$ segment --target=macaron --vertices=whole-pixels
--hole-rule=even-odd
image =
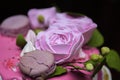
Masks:
[[[21,34],[25,35],[29,29],[30,28],[29,24],[29,20],[27,16],[25,15],[23,15],[19,14],[21,15],[14,15],[9,17],[4,20],[3,21],[1,24],[0,28],[0,32],[4,35],[6,35],[11,37],[15,37],[19,34]]]
[[[23,55],[20,59],[19,67],[22,72],[27,75],[34,78],[39,77],[45,77],[53,72],[54,72],[55,68],[55,64],[54,55],[51,53],[46,51],[34,50],[35,51],[28,52]]]

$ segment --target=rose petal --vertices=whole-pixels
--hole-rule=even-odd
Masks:
[[[36,37],[36,36],[33,30],[29,30],[27,34],[25,39],[26,39],[27,42],[31,41],[33,45],[34,45]]]
[[[55,16],[56,12],[56,8],[54,7],[50,7],[52,8],[40,9],[30,9],[28,12],[28,16],[30,20],[31,26],[33,29],[38,28],[45,28],[43,27],[48,26],[48,24],[51,18]],[[44,17],[44,23],[40,23],[38,20],[38,16],[40,15]]]
[[[27,52],[28,52],[32,51],[36,49],[33,45],[31,41],[27,42],[27,43],[23,49],[20,54],[20,56],[22,56]]]
[[[67,45],[63,44],[64,45],[56,45],[50,46],[56,51],[57,51],[55,54],[63,53],[64,54],[69,54],[70,48],[71,45]],[[60,53],[58,53],[58,52],[59,52]]]
[[[81,16],[75,17],[70,15],[66,13],[60,13],[55,16],[57,17],[52,19],[50,24],[50,28],[57,28],[55,27],[63,28],[67,28],[65,29],[71,28],[73,31],[78,32],[78,31],[82,33],[85,39],[84,44],[85,44],[89,41],[94,30],[96,29],[97,25],[98,24],[96,24],[92,21],[93,20],[86,16]]]
[[[78,58],[79,54],[79,49],[81,48],[84,41],[83,35],[79,32],[80,33],[75,33],[74,31],[66,29],[60,30],[62,29],[47,29],[49,30],[38,33],[36,42],[35,43],[36,48],[41,50],[53,52],[52,53],[55,55],[56,63],[68,62],[74,59]],[[58,55],[60,56],[57,56]]]

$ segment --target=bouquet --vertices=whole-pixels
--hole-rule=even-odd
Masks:
[[[16,69],[20,69],[20,70],[23,74],[27,75],[25,79],[42,80],[48,79],[49,80],[61,80],[69,78],[67,77],[61,77],[65,75],[70,75],[70,73],[79,73],[85,77],[81,77],[81,79],[68,79],[71,80],[85,80],[90,79],[88,80],[94,79],[96,80],[95,77],[98,73],[101,74],[101,70],[104,65],[108,65],[107,66],[116,70],[120,71],[120,66],[119,61],[120,63],[120,58],[118,54],[115,50],[103,45],[104,43],[104,38],[100,32],[97,28],[97,24],[92,21],[92,19],[83,14],[67,12],[58,12],[55,7],[50,7],[52,8],[38,9],[30,9],[28,12],[28,17],[27,15],[28,20],[29,28],[27,27],[23,32],[23,28],[17,32],[11,32],[13,31],[7,33],[7,36],[12,36],[16,37],[16,45],[20,48],[20,52],[19,56],[20,60],[16,63],[12,63],[15,64],[19,64],[14,68]],[[3,25],[2,23],[1,31],[2,34],[6,34],[4,30],[3,32]],[[104,80],[100,77],[99,75],[100,80]],[[46,65],[49,68],[45,68]],[[21,80],[24,78],[20,79]]]

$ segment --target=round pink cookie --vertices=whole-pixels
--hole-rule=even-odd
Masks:
[[[20,59],[20,61],[19,66],[23,73],[24,73],[32,77],[44,76],[43,75],[45,76],[48,75],[48,74],[53,72],[55,69],[55,62],[54,57],[52,53],[46,51],[34,50],[35,51],[28,52],[23,55]]]
[[[11,36],[18,36],[16,35],[21,34],[25,35],[27,32],[29,28],[29,21],[27,16],[23,15],[13,15],[15,16],[11,16],[4,20],[3,21],[1,24],[0,28],[0,32],[4,35]]]

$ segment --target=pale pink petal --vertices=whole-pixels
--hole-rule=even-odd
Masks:
[[[50,19],[56,15],[56,8],[54,7],[50,7],[52,8],[40,9],[30,9],[28,12],[28,16],[31,24],[31,28],[35,29],[36,28],[43,28],[49,25],[49,23]],[[40,23],[38,20],[38,16],[40,15],[44,17],[44,23]]]

